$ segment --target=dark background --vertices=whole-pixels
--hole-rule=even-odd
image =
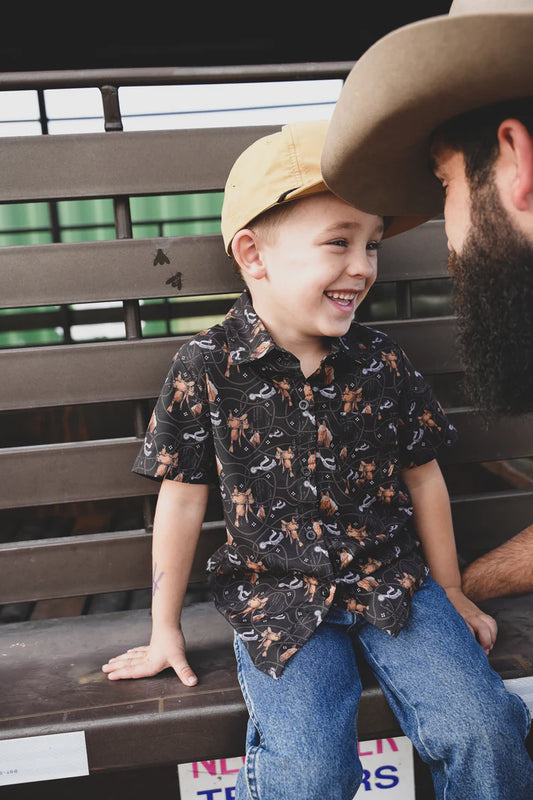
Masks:
[[[210,3],[193,0],[192,9],[181,3],[109,3],[71,4],[45,3],[37,6],[19,1],[20,8],[4,9],[0,37],[0,72],[13,71],[165,66],[203,66],[253,64],[296,63],[314,61],[351,61],[357,59],[373,42],[393,29],[423,18],[448,13],[451,0],[437,1],[388,0],[317,3],[313,10],[308,3],[287,2],[280,4],[220,2]]]

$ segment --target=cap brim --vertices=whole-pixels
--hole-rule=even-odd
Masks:
[[[348,76],[333,114],[323,151],[321,169],[328,187],[348,202],[369,213],[406,219],[403,231],[416,226],[415,218],[424,221],[442,213],[443,199],[441,187],[431,170],[429,159],[429,136],[441,123],[465,111],[514,97],[533,96],[531,77],[533,66],[533,13],[499,13],[435,17],[400,28],[377,42],[358,60]]]

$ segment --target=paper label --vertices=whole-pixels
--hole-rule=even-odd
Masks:
[[[84,731],[0,740],[0,785],[5,785],[80,776],[89,774],[85,736]]]

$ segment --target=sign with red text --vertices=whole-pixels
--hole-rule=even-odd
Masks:
[[[405,736],[368,741],[359,743],[359,753],[363,769],[363,779],[356,796],[357,800],[379,798],[395,800],[415,800],[413,757],[412,743]],[[237,775],[244,761],[244,757],[225,759],[216,759],[179,765],[178,769],[181,800],[235,800],[235,783]]]

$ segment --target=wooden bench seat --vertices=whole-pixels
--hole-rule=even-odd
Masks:
[[[244,753],[244,736],[247,714],[237,680],[230,627],[210,602],[193,603],[184,610],[183,624],[190,660],[199,677],[199,684],[192,688],[184,687],[170,670],[158,676],[135,681],[110,682],[99,668],[111,655],[149,640],[151,623],[148,609],[4,625],[1,639],[2,678],[10,687],[0,707],[0,738],[22,737],[81,730],[85,731],[89,764],[92,771],[113,770],[239,756]],[[495,615],[500,627],[500,635],[490,659],[492,666],[506,679],[533,675],[533,595],[485,604],[486,609]],[[397,722],[372,675],[363,666],[364,690],[360,706],[359,725],[363,739],[384,738],[402,734]]]

